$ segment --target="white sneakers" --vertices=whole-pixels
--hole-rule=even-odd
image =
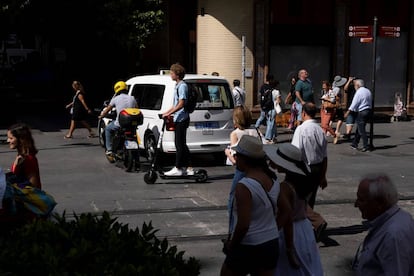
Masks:
[[[187,167],[186,172],[187,175],[189,176],[193,176],[194,175],[194,171],[192,167]]]
[[[171,170],[164,173],[165,176],[182,176],[183,172],[182,170],[176,167],[173,167]]]
[[[178,167],[173,167],[171,170],[164,173],[165,176],[190,176],[194,175],[194,171],[192,167],[185,168],[185,170],[177,168]]]

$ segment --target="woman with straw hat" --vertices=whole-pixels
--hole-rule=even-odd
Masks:
[[[243,135],[237,144],[232,147],[235,152],[236,166],[247,175],[236,184],[235,196],[231,206],[230,221],[234,220],[229,230],[229,238],[224,243],[223,251],[226,257],[221,269],[221,275],[273,275],[278,262],[279,242],[279,232],[280,226],[288,225],[290,218],[291,210],[287,196],[280,190],[280,186],[275,174],[269,169],[261,141],[255,137],[247,135]]]
[[[277,172],[285,174],[285,178],[280,185],[286,184],[290,189],[290,194],[289,198],[293,209],[293,213],[292,211],[294,248],[297,250],[296,254],[300,263],[300,268],[294,268],[290,265],[289,258],[291,253],[283,242],[284,232],[280,232],[281,241],[279,244],[279,260],[275,275],[287,275],[291,276],[314,275],[323,275],[323,271],[320,256],[311,222],[307,219],[306,210],[307,203],[305,199],[312,190],[307,180],[307,176],[309,173],[307,166],[302,160],[301,150],[289,143],[284,143],[277,146],[273,145],[265,145],[264,150],[269,160],[269,165],[272,170],[277,170]]]

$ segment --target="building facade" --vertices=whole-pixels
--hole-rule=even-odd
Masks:
[[[280,82],[280,89],[284,97],[287,93],[291,77],[296,75],[299,69],[308,69],[312,81],[316,100],[321,89],[322,80],[333,80],[334,75],[352,76],[364,79],[368,88],[375,92],[375,107],[393,108],[395,92],[404,95],[404,103],[413,102],[414,58],[414,4],[409,0],[392,1],[388,0],[320,0],[316,1],[294,0],[247,0],[239,1],[199,0],[197,9],[196,36],[196,72],[201,73],[209,73],[216,71],[229,80],[241,79],[248,93],[247,104],[252,107],[258,104],[257,92],[268,72],[272,73]],[[372,26],[376,24],[379,28],[374,42],[367,43],[361,42],[361,37],[349,37],[349,26]],[[399,27],[399,37],[383,36],[378,32],[383,27]]]

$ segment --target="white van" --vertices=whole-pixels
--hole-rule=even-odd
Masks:
[[[234,104],[230,87],[228,81],[222,77],[190,74],[186,74],[184,80],[187,84],[189,89],[197,90],[199,96],[195,110],[190,115],[190,123],[187,132],[187,144],[191,153],[216,153],[218,157],[222,157],[225,148],[230,142],[229,137],[233,127],[232,117]],[[138,133],[141,140],[139,145],[140,149],[144,149],[149,160],[152,160],[156,148],[160,130],[163,122],[158,115],[166,111],[173,106],[173,102],[175,90],[175,83],[171,78],[169,74],[162,74],[162,71],[160,75],[146,75],[133,77],[126,82],[129,88],[129,94],[134,96],[144,116],[143,124],[138,129]],[[162,144],[162,151],[165,153],[175,153],[174,136],[174,131],[165,130]],[[211,98],[209,92],[214,90],[218,92],[218,98]]]

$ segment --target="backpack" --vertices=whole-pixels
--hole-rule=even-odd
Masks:
[[[296,98],[296,92],[294,88],[293,91],[290,92],[291,96],[291,99],[292,103],[295,102]]]
[[[192,88],[189,84],[188,87],[187,99],[185,100],[184,110],[189,113],[193,113],[196,107],[198,96],[197,90]],[[177,91],[177,98],[178,96],[178,89]]]
[[[273,89],[267,89],[262,93],[261,97],[260,106],[261,104],[261,109],[266,112],[270,111],[270,110],[274,109],[274,103],[273,99],[272,92]]]

